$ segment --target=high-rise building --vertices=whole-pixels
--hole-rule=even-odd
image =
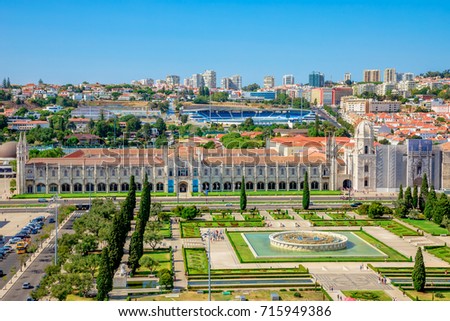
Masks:
[[[351,81],[351,73],[348,73],[348,72],[344,74],[344,82]]]
[[[167,76],[166,77],[166,82],[167,84],[172,86],[179,85],[180,83],[180,77],[176,75],[169,75]]]
[[[408,73],[404,73],[402,77],[402,80],[405,81],[413,81],[414,79],[414,74],[409,72]]]
[[[186,87],[192,87],[192,78],[185,78],[183,81],[183,85]]]
[[[208,87],[209,88],[216,88],[216,72],[212,70],[207,70],[201,75],[203,76],[203,80],[204,86]]]
[[[320,72],[317,72],[313,71],[313,72],[309,74],[309,85],[313,87],[323,87],[324,85],[324,74]]]
[[[291,73],[290,75],[284,75],[282,79],[282,82],[283,86],[290,85],[294,85],[295,81],[294,77]]]
[[[221,82],[221,86],[223,89],[232,90],[241,90],[242,88],[242,77],[239,75],[232,75],[234,76],[222,78]]]
[[[275,86],[275,78],[272,76],[265,76],[264,79],[264,88],[270,89],[268,88],[274,88]]]
[[[386,68],[384,71],[384,83],[396,83],[397,81],[396,72],[395,68]]]
[[[203,74],[193,74],[191,80],[191,85],[193,88],[197,88],[201,87],[205,85],[203,76],[201,75]]]
[[[379,82],[381,81],[380,74],[380,70],[364,70],[363,77],[363,82]]]

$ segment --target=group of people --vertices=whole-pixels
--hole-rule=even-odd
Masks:
[[[222,230],[211,230],[210,233],[210,240],[213,241],[221,241],[225,240],[225,236]],[[206,232],[204,235],[203,233],[203,238],[204,240],[207,239],[208,235]]]

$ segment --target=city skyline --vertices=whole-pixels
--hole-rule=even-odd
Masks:
[[[307,83],[309,73],[315,70],[325,73],[326,80],[341,81],[345,72],[350,72],[358,82],[364,69],[383,69],[395,67],[397,71],[418,74],[431,70],[447,69],[444,53],[450,48],[447,42],[439,42],[439,50],[420,50],[421,43],[436,43],[445,36],[449,23],[445,16],[447,4],[439,1],[420,2],[384,1],[386,5],[372,4],[359,4],[355,1],[343,1],[338,4],[323,0],[320,5],[281,1],[282,10],[274,12],[275,3],[271,1],[248,1],[244,4],[234,1],[217,1],[213,3],[197,0],[180,3],[173,1],[157,2],[132,1],[122,4],[115,1],[64,3],[49,1],[40,4],[24,1],[9,2],[2,5],[5,14],[0,24],[1,30],[8,30],[3,35],[5,45],[0,53],[0,77],[10,77],[13,83],[36,82],[40,78],[49,83],[79,83],[83,81],[106,83],[128,83],[134,79],[149,78],[162,79],[171,74],[186,78],[197,72],[210,69],[217,71],[217,79],[236,74],[243,76],[243,85],[256,82],[262,85],[264,75],[274,75],[276,84],[280,84],[283,75],[294,74],[297,83]],[[229,30],[227,22],[231,20],[239,22],[240,30]],[[345,20],[350,24],[337,33],[331,32]],[[365,20],[377,19],[378,25],[366,26]],[[245,31],[250,28],[255,31],[248,36]],[[377,48],[392,48],[381,53]],[[333,52],[329,48],[342,48]],[[180,29],[184,24],[190,28]],[[302,35],[293,41],[293,36]],[[404,28],[405,20],[409,28]],[[435,32],[429,33],[431,27]]]

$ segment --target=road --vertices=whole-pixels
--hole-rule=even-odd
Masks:
[[[33,289],[40,281],[44,274],[45,267],[53,263],[54,257],[54,236],[49,244],[39,255],[16,282],[13,287],[9,290],[3,298],[2,301],[26,301]],[[82,215],[83,212],[76,212],[69,221],[60,228],[59,236],[66,233],[71,233],[74,220]],[[29,282],[33,288],[29,289],[22,289],[22,284],[25,282]]]

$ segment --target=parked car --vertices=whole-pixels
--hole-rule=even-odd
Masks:
[[[0,276],[4,276],[5,275],[3,271],[3,270],[0,269]]]
[[[52,217],[50,218],[49,219],[49,223],[55,223],[55,219]]]
[[[10,239],[9,242],[11,244],[15,244],[23,239],[19,237],[14,237]]]
[[[25,282],[24,284],[23,282],[22,289],[28,289],[32,288],[31,284],[29,282]]]
[[[5,245],[1,248],[4,249],[8,252],[12,252],[13,250],[13,248],[12,247],[8,245]]]
[[[43,198],[39,198],[38,201],[40,203],[46,203],[49,201],[47,199]]]
[[[350,206],[355,208],[363,204],[360,202],[355,202],[350,205]]]

